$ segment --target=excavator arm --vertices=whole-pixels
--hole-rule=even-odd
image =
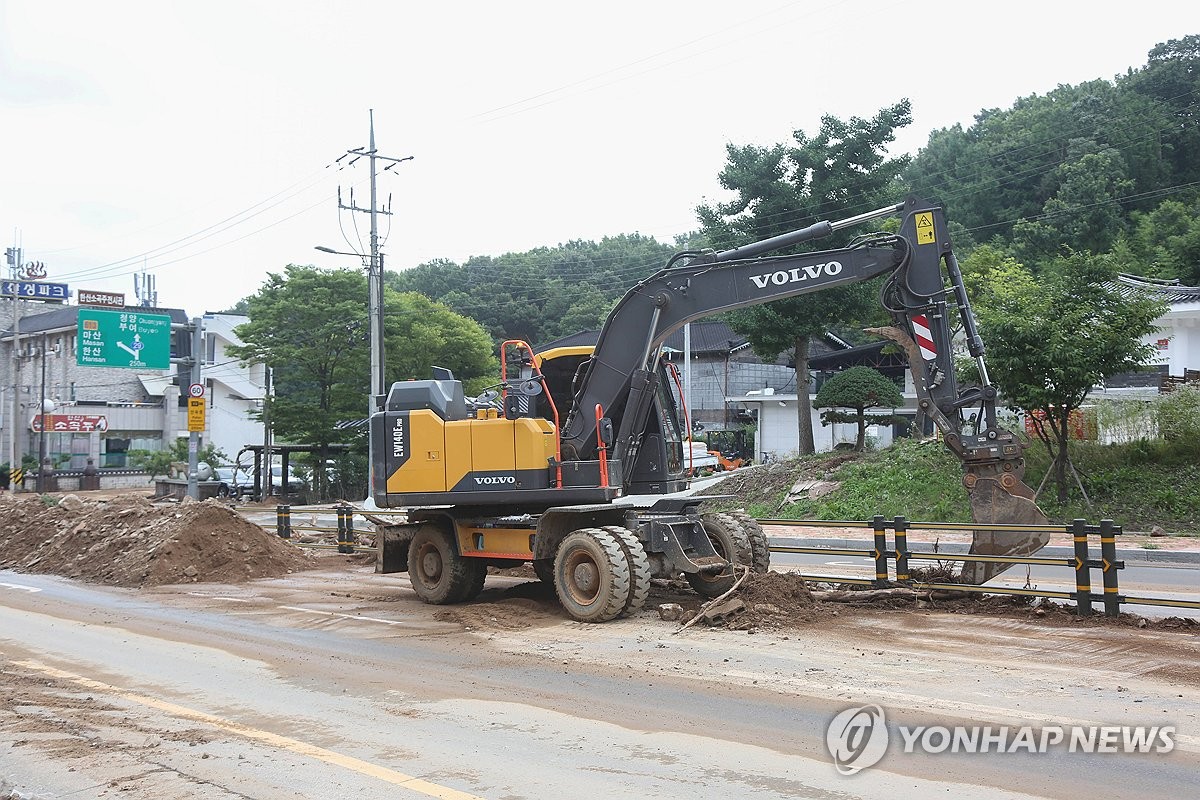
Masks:
[[[597,416],[588,409],[603,408],[616,430],[612,457],[631,464],[636,457],[657,384],[656,359],[665,338],[688,322],[725,311],[811,293],[887,275],[880,300],[892,318],[892,325],[874,332],[896,341],[906,353],[921,411],[940,429],[946,446],[961,459],[974,521],[983,525],[1026,525],[1047,523],[1024,480],[1023,442],[996,422],[996,392],[988,377],[983,347],[940,206],[911,197],[903,203],[835,222],[825,221],[791,233],[722,252],[689,252],[676,255],[666,268],[638,284],[617,304],[605,323],[591,359],[576,386],[572,407],[560,435],[564,460],[595,458]],[[878,218],[897,214],[904,218],[897,234],[872,234],[845,248],[778,256],[767,255]],[[976,531],[971,552],[994,555],[1028,555],[1046,545],[1047,535],[996,529]],[[951,342],[955,315],[981,379],[979,386],[957,386]],[[979,584],[1007,568],[1001,563],[968,563],[963,577]]]

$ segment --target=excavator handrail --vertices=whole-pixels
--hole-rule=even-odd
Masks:
[[[525,349],[529,354],[531,370],[537,378],[548,401],[552,412],[555,431],[561,430],[558,410],[541,369],[539,361],[531,345],[522,340],[505,340],[500,346],[501,375],[502,391],[507,392],[507,369],[506,348],[510,345]],[[554,435],[555,449],[556,488],[563,488],[562,467],[561,436]]]

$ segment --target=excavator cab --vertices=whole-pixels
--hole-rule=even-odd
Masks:
[[[684,421],[670,389],[671,383],[665,363],[659,363],[656,373],[656,384],[653,392],[652,407],[638,436],[639,442],[632,464],[624,465],[626,494],[662,495],[686,489],[687,485]],[[537,364],[545,380],[549,397],[541,400],[537,406],[538,414],[552,420],[552,408],[570,408],[580,383],[584,379],[595,350],[590,345],[548,349],[537,355]],[[621,428],[623,409],[617,408],[606,415],[615,431]]]

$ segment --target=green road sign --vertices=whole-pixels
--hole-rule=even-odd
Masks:
[[[171,320],[167,315],[149,314],[134,310],[121,311],[80,308],[78,314],[77,365],[82,366],[164,370],[170,368],[170,342]]]

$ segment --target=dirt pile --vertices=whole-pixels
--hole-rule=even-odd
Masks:
[[[90,502],[69,495],[56,505],[49,505],[38,496],[0,496],[0,568],[57,575],[116,586],[133,587],[185,582],[236,582],[265,577],[276,577],[311,566],[310,555],[266,532],[218,501],[186,502],[177,506],[156,506],[141,496],[126,496],[106,502]]]
[[[844,463],[859,458],[862,454],[838,452],[769,463],[737,470],[717,483],[700,491],[700,495],[733,495],[734,499],[727,501],[717,500],[704,504],[704,510],[722,510],[735,507],[766,506],[774,509],[778,508],[798,481],[826,479]]]

